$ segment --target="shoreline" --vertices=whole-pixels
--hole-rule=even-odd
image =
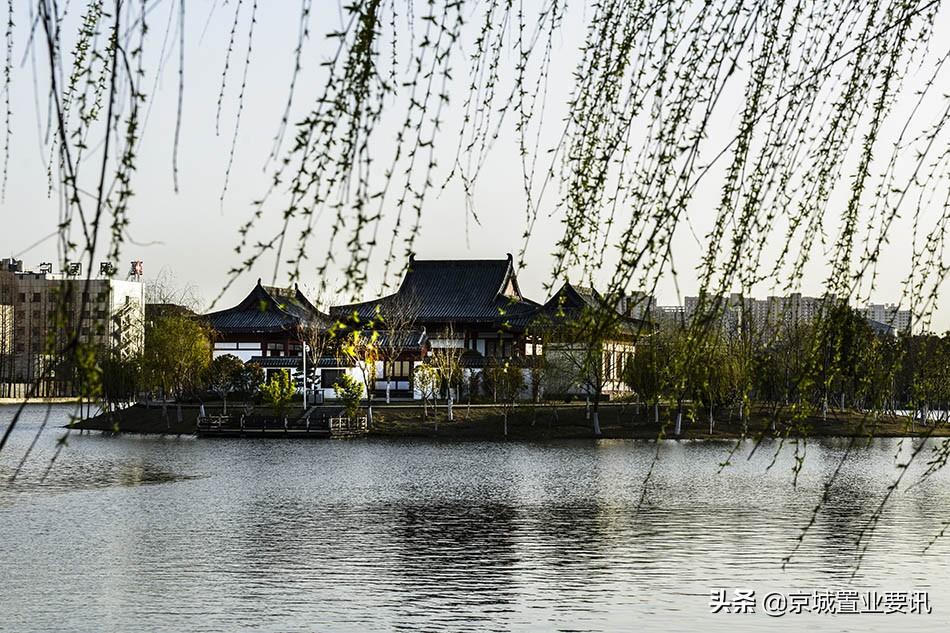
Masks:
[[[374,404],[372,425],[367,437],[392,438],[534,441],[566,439],[625,439],[735,440],[768,437],[793,439],[822,437],[859,438],[886,437],[950,437],[950,425],[923,426],[903,417],[888,416],[877,419],[852,412],[830,412],[826,420],[813,416],[793,420],[779,415],[773,432],[771,414],[755,410],[745,426],[727,416],[715,422],[713,433],[709,433],[708,420],[703,417],[690,421],[684,416],[682,434],[674,435],[670,411],[661,407],[661,425],[653,422],[652,411],[636,413],[634,405],[607,403],[600,405],[601,436],[595,437],[583,404],[521,405],[508,410],[507,436],[504,407],[492,405],[454,405],[454,421],[448,421],[444,403],[437,408],[401,404]],[[100,414],[65,426],[74,430],[103,432],[107,434],[192,435],[196,434],[199,405],[189,404],[180,406],[182,422],[178,422],[178,405],[168,404],[166,418],[160,405],[145,406],[139,404],[116,412]],[[206,404],[206,414],[220,413],[220,404]],[[301,415],[299,406],[294,414]]]
[[[0,398],[0,406],[6,406],[36,404],[78,404],[82,399],[78,397],[38,397],[29,399],[15,398]]]

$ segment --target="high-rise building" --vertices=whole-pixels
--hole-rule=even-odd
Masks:
[[[728,331],[734,331],[740,327],[747,326],[758,332],[774,331],[780,325],[800,325],[814,322],[833,298],[804,296],[800,293],[793,293],[783,296],[770,296],[764,299],[751,298],[734,293],[727,296],[715,294],[705,298],[694,296],[684,298],[683,319],[690,322],[700,311],[708,318],[720,321],[723,328]],[[901,310],[893,304],[873,304],[856,310],[874,326],[876,331],[886,332],[911,331],[911,314],[909,310]]]
[[[9,259],[0,262],[0,333],[9,332],[4,339],[10,351],[6,356],[8,362],[0,363],[0,382],[30,382],[45,375],[61,361],[63,343],[73,334],[78,334],[78,341],[94,349],[128,357],[138,354],[144,347],[144,288],[137,274],[125,280],[112,278],[104,268],[99,276],[87,278],[82,275],[80,266],[71,263],[63,273],[53,273],[51,264],[42,264],[38,271],[23,271],[21,262]]]
[[[907,332],[911,331],[912,317],[910,310],[902,310],[898,305],[890,304],[869,304],[858,310],[865,318],[891,327],[898,332]]]

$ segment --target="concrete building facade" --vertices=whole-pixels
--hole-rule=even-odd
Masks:
[[[113,353],[125,358],[139,354],[144,347],[144,284],[137,279],[123,280],[105,276],[86,278],[72,272],[53,273],[50,265],[43,265],[39,271],[23,271],[21,261],[3,260],[0,265],[0,332],[7,330],[6,344],[9,349],[9,362],[0,365],[0,382],[29,382],[51,374],[61,359],[62,347],[74,333],[80,342],[98,351]]]

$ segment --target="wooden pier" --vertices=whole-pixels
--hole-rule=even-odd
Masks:
[[[224,415],[211,415],[198,418],[196,434],[200,437],[259,437],[310,438],[314,439],[327,438],[345,438],[362,436],[368,432],[367,417],[360,417],[353,419],[340,416],[338,411],[334,411],[335,415],[328,415],[328,411],[319,411],[315,406],[305,415],[295,420],[272,418],[244,414]]]

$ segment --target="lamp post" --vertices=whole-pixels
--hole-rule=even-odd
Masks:
[[[306,364],[307,354],[307,346],[306,342],[302,342],[302,362],[303,374],[302,378],[303,394],[303,410],[305,414],[308,408],[307,391],[307,368]]]

